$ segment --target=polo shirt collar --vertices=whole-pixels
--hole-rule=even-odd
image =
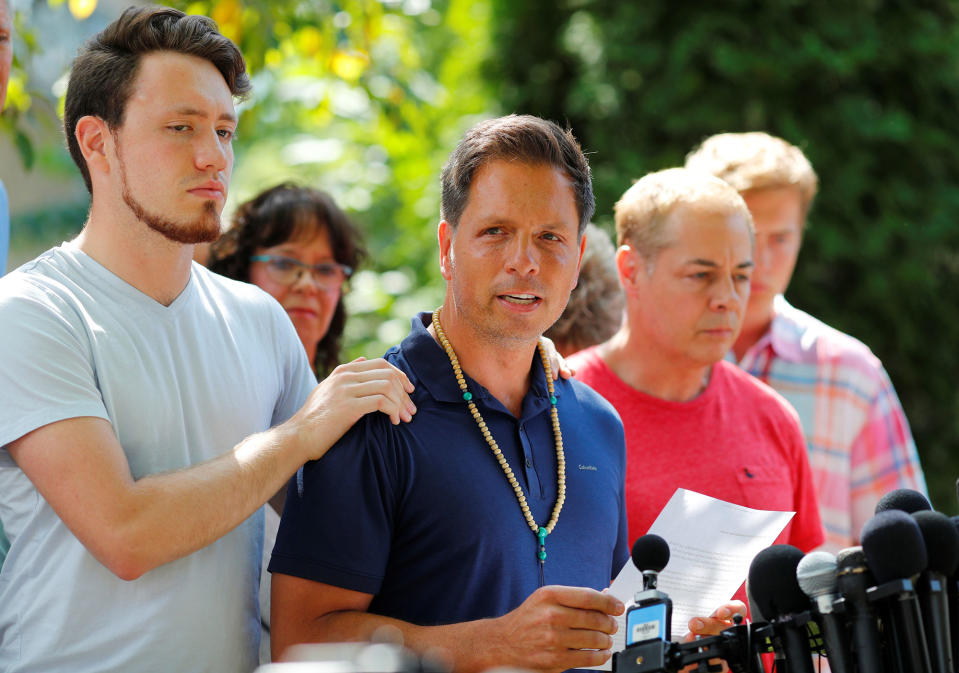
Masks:
[[[802,361],[802,337],[803,331],[792,317],[796,311],[785,299],[783,295],[777,295],[774,301],[773,317],[769,333],[771,346],[776,355],[786,361],[797,362]]]
[[[434,399],[441,402],[462,403],[463,398],[452,369],[450,361],[446,353],[429,332],[427,328],[431,323],[432,316],[431,312],[421,312],[412,319],[410,333],[399,345],[400,350],[416,377],[415,385],[424,387]],[[528,416],[530,412],[538,412],[544,404],[549,405],[549,395],[545,379],[545,373],[541,359],[537,353],[532,362],[532,379],[530,388],[523,400],[523,417]],[[464,372],[467,384],[475,399],[483,400],[488,406],[494,401],[501,406],[486,389],[470,377]],[[554,394],[559,398],[561,385],[554,387]]]

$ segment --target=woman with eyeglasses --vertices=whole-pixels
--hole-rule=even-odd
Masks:
[[[341,341],[346,320],[343,298],[344,284],[365,256],[357,230],[329,196],[321,191],[284,182],[261,193],[238,208],[231,228],[211,245],[208,268],[222,275],[257,285],[277,300],[288,313],[319,378],[325,377],[339,364]],[[265,530],[260,592],[261,626],[260,662],[270,662],[270,575],[267,570],[285,498],[284,489],[264,507]]]
[[[222,275],[255,284],[275,298],[288,313],[318,376],[322,378],[339,364],[341,342],[346,319],[343,297],[344,284],[365,256],[359,233],[329,195],[321,191],[284,182],[265,191],[238,207],[232,227],[211,246],[208,268]]]

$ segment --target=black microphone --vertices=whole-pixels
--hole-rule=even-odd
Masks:
[[[867,589],[875,583],[867,562],[861,545],[841,550],[837,556],[837,586],[844,600],[852,629],[852,651],[858,670],[864,673],[880,672],[886,670],[880,655],[880,636],[875,612],[867,596]]]
[[[635,605],[628,610],[626,616],[626,646],[650,640],[670,641],[671,632],[672,602],[668,595],[657,590],[658,575],[668,563],[670,555],[668,544],[662,537],[654,534],[647,534],[637,539],[633,546],[631,554],[633,562],[643,575],[643,590],[635,594],[634,601]]]
[[[950,519],[942,513],[933,511],[918,511],[912,515],[919,527],[924,541],[928,560],[928,567],[922,574],[917,585],[917,590],[932,667],[935,673],[954,673],[947,582],[959,566],[959,533]]]
[[[748,664],[750,671],[764,673],[765,669],[762,658],[762,654],[773,652],[771,628],[754,598],[748,577],[745,583],[745,589],[747,604],[752,625],[750,632],[751,640],[751,647],[750,660]]]
[[[927,567],[926,548],[918,525],[913,517],[903,511],[892,509],[878,513],[864,525],[861,536],[863,549],[869,566],[879,584],[867,590],[868,600],[884,608],[895,653],[894,661],[902,673],[931,673],[931,666],[922,619],[912,579]]]
[[[763,615],[769,620],[774,629],[774,648],[776,655],[776,670],[792,673],[814,673],[806,624],[810,619],[810,602],[801,589],[796,578],[796,569],[804,554],[792,545],[773,545],[761,551],[753,560],[749,568],[748,581],[751,593]]]
[[[796,575],[799,586],[810,599],[823,635],[827,659],[832,673],[853,673],[844,622],[840,613],[845,611],[843,602],[836,603],[841,600],[838,590],[836,556],[824,551],[814,551],[803,557],[797,566]]]
[[[919,511],[928,510],[932,509],[930,502],[922,493],[911,489],[897,489],[887,493],[880,498],[875,508],[875,514],[891,510],[899,510],[910,514]]]
[[[954,628],[959,627],[959,568],[947,580],[949,600],[950,618],[950,623]],[[959,672],[959,634],[952,634],[952,652],[954,664]],[[959,516],[954,516],[949,518],[959,533]]]

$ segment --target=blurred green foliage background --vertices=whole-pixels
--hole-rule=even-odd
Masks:
[[[957,514],[955,477],[959,474],[959,390],[955,349],[959,341],[959,151],[959,4],[954,0],[861,0],[851,3],[787,0],[731,0],[716,4],[591,0],[341,0],[214,0],[170,3],[187,11],[211,15],[242,48],[254,78],[255,96],[242,107],[231,205],[283,179],[292,178],[330,191],[365,230],[372,261],[352,282],[348,355],[377,355],[404,336],[412,313],[439,304],[443,287],[437,268],[434,238],[439,204],[439,169],[463,130],[478,119],[507,112],[533,113],[570,124],[591,156],[597,195],[597,223],[609,229],[613,203],[632,181],[650,171],[681,164],[686,153],[704,137],[720,131],[765,130],[803,147],[820,176],[821,186],[789,297],[793,304],[864,340],[886,364],[912,425],[936,508]],[[3,128],[18,141],[26,170],[70,171],[61,147],[32,140],[31,129],[56,123],[51,96],[31,90],[23,65],[44,47],[29,25],[21,25],[10,112],[4,114]],[[86,205],[66,203],[16,217],[13,254],[25,259],[80,226]],[[96,0],[46,0],[75,20]]]

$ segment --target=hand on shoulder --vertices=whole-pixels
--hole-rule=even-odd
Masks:
[[[541,337],[550,366],[552,373],[552,378],[556,380],[561,377],[568,380],[575,375],[575,369],[570,365],[569,361],[562,356],[556,348],[554,343],[549,337]]]
[[[313,390],[305,403],[284,426],[293,432],[307,454],[306,460],[317,460],[364,415],[374,412],[385,413],[394,425],[411,421],[416,408],[409,396],[415,389],[406,374],[382,358],[369,360],[359,358],[351,362],[340,365]]]

